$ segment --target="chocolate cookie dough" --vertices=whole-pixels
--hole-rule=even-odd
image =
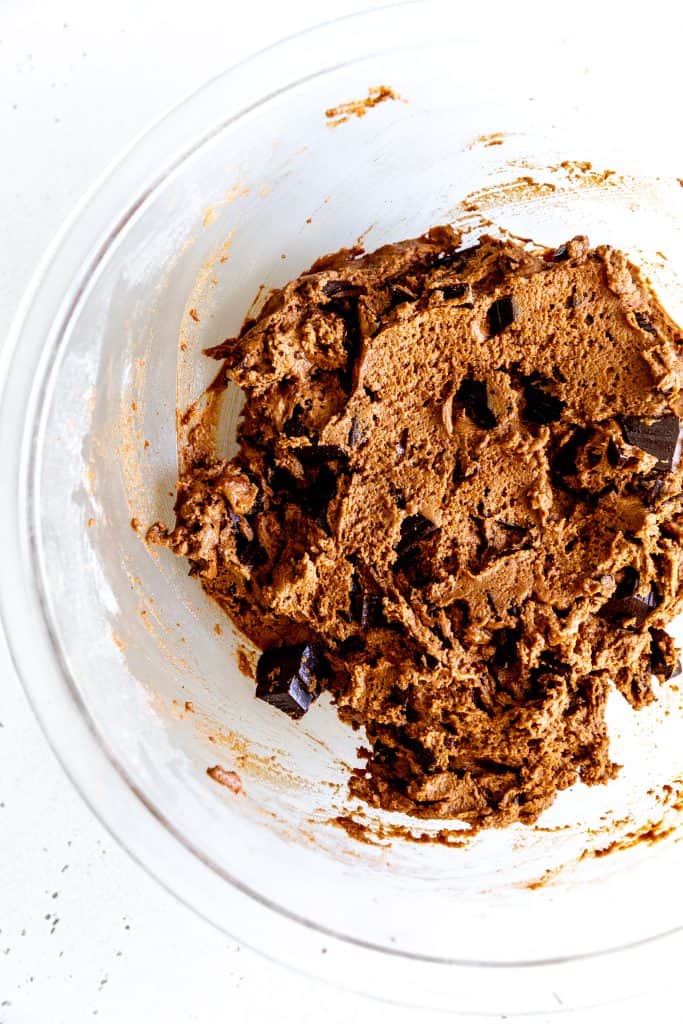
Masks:
[[[214,387],[235,383],[246,395],[237,456],[229,462],[200,456],[179,482],[175,529],[153,528],[151,536],[187,558],[206,591],[265,652],[258,667],[256,695],[297,718],[322,689],[329,691],[343,720],[367,731],[368,771],[350,780],[354,793],[375,805],[424,817],[461,818],[477,826],[533,821],[566,786],[607,782],[619,770],[610,757],[604,707],[613,686],[637,710],[655,699],[656,687],[677,671],[677,652],[664,627],[681,608],[682,471],[679,465],[682,369],[680,332],[623,253],[578,236],[555,251],[485,236],[476,245],[461,249],[456,233],[444,227],[366,255],[350,249],[322,259],[270,298],[258,318],[208,354],[224,362]]]

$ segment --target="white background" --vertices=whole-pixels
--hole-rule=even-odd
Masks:
[[[432,1024],[447,1018],[388,1007],[333,991],[269,963],[204,924],[134,865],[90,814],[61,771],[28,708],[0,636],[0,1024],[133,1024],[162,1021],[166,1024],[243,1024],[341,1024],[372,1015],[375,1020]],[[373,5],[357,0],[337,0],[325,5],[307,0],[233,2],[229,0],[107,0],[0,0],[0,340],[37,260],[59,224],[89,184],[132,137],[206,79],[266,44],[322,19]],[[581,1024],[619,1020],[683,1021],[683,1013],[672,996],[651,997],[638,1006],[580,1016]]]

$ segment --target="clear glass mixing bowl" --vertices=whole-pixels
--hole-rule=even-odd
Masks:
[[[667,55],[668,35],[645,23],[631,40],[628,26],[574,15],[571,26],[524,25],[515,6],[483,3],[467,8],[436,0],[386,8],[324,26],[275,46],[211,82],[142,137],[86,197],[42,262],[2,352],[0,532],[5,539],[0,594],[8,642],[33,706],[66,770],[97,815],[150,872],[203,916],[261,951],[311,974],[395,1001],[464,1011],[549,1011],[618,997],[668,977],[681,952],[682,898],[676,779],[683,775],[683,719],[673,690],[655,710],[636,716],[616,697],[610,711],[615,752],[626,768],[613,786],[566,792],[537,827],[490,833],[462,847],[414,842],[385,826],[410,823],[359,807],[346,796],[346,779],[360,738],[342,726],[325,698],[298,724],[253,699],[253,684],[236,668],[237,639],[178,559],[147,547],[130,522],[170,521],[176,472],[176,412],[198,396],[214,369],[199,351],[236,331],[258,287],[282,284],[319,255],[363,237],[369,248],[453,219],[477,230],[484,216],[519,234],[553,245],[578,232],[625,247],[648,269],[672,313],[681,315],[681,172],[678,140],[659,126],[667,98],[678,95],[675,54]],[[332,128],[324,112],[383,83],[400,96]],[[205,772],[216,763],[241,775],[242,794],[217,785]],[[371,843],[360,842],[333,821],[343,813],[366,824]],[[240,401],[232,394],[223,413],[224,444],[229,448]],[[562,160],[587,160],[617,172],[610,181]],[[654,820],[658,844],[634,840]],[[478,209],[460,202],[476,189]],[[594,856],[612,843],[621,847],[609,856]]]

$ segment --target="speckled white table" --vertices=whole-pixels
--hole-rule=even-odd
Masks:
[[[261,1022],[342,1024],[371,1014],[375,1020],[429,1024],[445,1017],[391,1008],[329,989],[266,962],[205,924],[143,873],[96,822],[64,776],[30,712],[0,636],[0,1024],[77,1024],[95,1018],[103,1024]],[[39,255],[71,207],[113,156],[148,123],[206,79],[259,47],[322,18],[372,5],[359,0],[234,3],[230,0],[119,0],[102,4],[86,0],[0,0],[0,340]],[[681,1021],[683,1015],[673,998],[666,995],[610,1013],[581,1014],[580,1023],[637,1020]]]

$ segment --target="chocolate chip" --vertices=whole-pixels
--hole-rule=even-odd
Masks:
[[[436,525],[419,512],[404,519],[401,524],[400,534],[400,538],[395,547],[397,554],[402,555],[409,551],[424,540],[438,529]]]
[[[650,656],[652,672],[662,683],[681,674],[683,670],[674,641],[665,630],[652,626],[649,631],[651,636]]]
[[[569,252],[568,245],[565,243],[556,248],[552,256],[552,262],[560,262],[565,261],[569,259]]]
[[[613,595],[602,607],[599,614],[603,617],[618,623],[633,619],[638,626],[642,625],[646,618],[659,605],[659,599],[654,586],[645,594],[638,593],[640,582],[640,574],[632,567],[626,567],[622,572],[622,578],[618,583]]]
[[[329,676],[329,667],[321,651],[315,644],[274,647],[263,652],[258,662],[256,673],[257,680],[256,697],[263,700],[294,718],[302,717],[316,697],[322,681]]]
[[[646,314],[639,312],[635,312],[635,318],[637,323],[640,328],[653,335],[657,335],[657,330],[652,324]]]
[[[512,296],[504,296],[492,303],[487,313],[487,318],[489,327],[489,331],[492,336],[499,334],[511,324],[512,324],[519,314],[519,309],[516,302]]]
[[[524,389],[525,406],[522,415],[524,420],[537,424],[548,424],[559,420],[567,404],[541,388],[531,384],[527,384]]]
[[[467,376],[461,383],[455,395],[455,399],[462,404],[468,417],[479,427],[483,429],[494,429],[497,425],[497,419],[489,407],[486,383]]]
[[[622,430],[625,440],[629,443],[654,456],[658,459],[657,468],[662,471],[670,471],[673,465],[679,438],[679,418],[673,414],[666,414],[660,417],[650,418],[635,416],[630,416],[622,418]]]
[[[364,286],[357,285],[347,281],[341,280],[329,280],[323,287],[324,295],[330,298],[356,298],[363,294],[367,291]]]

